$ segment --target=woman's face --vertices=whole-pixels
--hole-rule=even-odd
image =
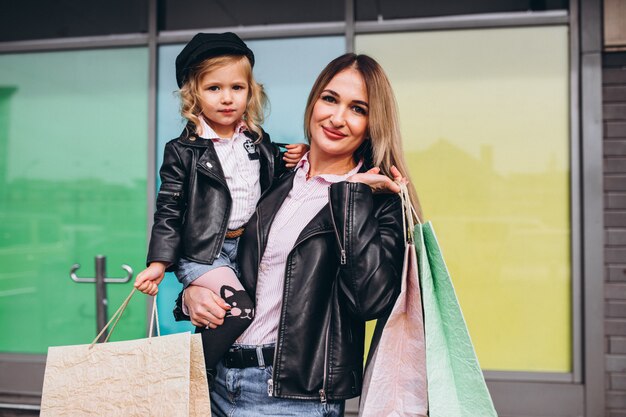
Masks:
[[[364,142],[368,126],[368,97],[365,83],[361,74],[355,68],[348,68],[335,75],[322,91],[314,105],[310,122],[311,150],[328,159],[337,159],[352,158],[353,152]]]

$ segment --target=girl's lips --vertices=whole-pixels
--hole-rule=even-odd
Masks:
[[[219,112],[230,114],[228,113],[232,113],[236,110],[232,109],[225,109],[223,110],[219,110]]]
[[[322,126],[323,131],[325,132],[326,136],[332,139],[341,139],[347,136],[347,135],[338,130],[329,128]]]

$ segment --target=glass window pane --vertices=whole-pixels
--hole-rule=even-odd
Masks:
[[[242,0],[216,1],[194,0],[164,0],[162,24],[161,30],[179,30],[196,28],[201,29],[240,26],[275,24],[344,21],[345,5],[343,1],[326,0],[312,1],[269,0],[263,1]]]
[[[552,27],[464,30],[356,36],[356,49],[379,60],[391,78],[399,105],[405,150],[410,165],[412,180],[421,198],[426,216],[435,226],[483,369],[496,370],[569,372],[572,368],[570,223],[569,66],[568,27]]]
[[[148,0],[110,0],[106,1],[76,0],[49,1],[45,0],[27,1],[14,1],[9,1],[10,6],[3,6],[0,16],[0,42],[24,40],[75,37],[147,32]]]
[[[504,2],[496,0],[488,0],[472,1],[460,0],[440,2],[435,2],[423,0],[406,1],[402,0],[356,0],[356,19],[360,21],[371,20],[426,17],[459,15],[485,13],[510,12],[543,11],[547,10],[568,9],[569,1],[565,0],[515,0]]]
[[[331,60],[344,53],[345,41],[343,37],[316,37],[306,38],[246,41],[255,54],[255,64],[254,71],[256,80],[263,84],[271,105],[271,112],[263,126],[275,142],[304,143],[303,123],[304,109],[310,89],[318,74]],[[157,142],[157,170],[162,161],[163,148],[166,142],[180,134],[184,125],[179,112],[179,101],[175,94],[177,87],[175,79],[174,64],[175,58],[184,45],[170,45],[159,47],[158,107]],[[181,288],[173,273],[160,284],[158,303],[160,313],[159,317],[162,331],[167,333],[187,330],[191,327],[186,323],[174,323],[171,312],[173,301]],[[285,55],[291,58],[285,60]]]
[[[109,277],[124,277],[121,264],[129,264],[136,272],[145,265],[145,255],[148,88],[148,55],[146,47],[104,50],[0,55],[0,334],[7,336],[0,337],[0,352],[45,353],[50,345],[90,343],[96,334],[95,285],[90,283],[74,283],[68,275],[73,264],[80,263],[78,277],[94,277],[94,256],[107,255]],[[145,334],[145,297],[134,297],[114,335],[114,339],[138,338]],[[127,284],[107,284],[110,315],[129,294],[133,281]]]

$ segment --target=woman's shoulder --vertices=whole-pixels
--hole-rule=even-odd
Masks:
[[[378,208],[380,213],[394,213],[396,212],[401,213],[402,209],[402,201],[399,194],[393,193],[374,193],[373,196],[373,201],[374,207]]]

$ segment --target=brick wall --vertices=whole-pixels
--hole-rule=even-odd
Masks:
[[[604,161],[605,232],[605,320],[606,342],[606,417],[626,417],[626,53],[612,53],[604,55],[603,82]]]

